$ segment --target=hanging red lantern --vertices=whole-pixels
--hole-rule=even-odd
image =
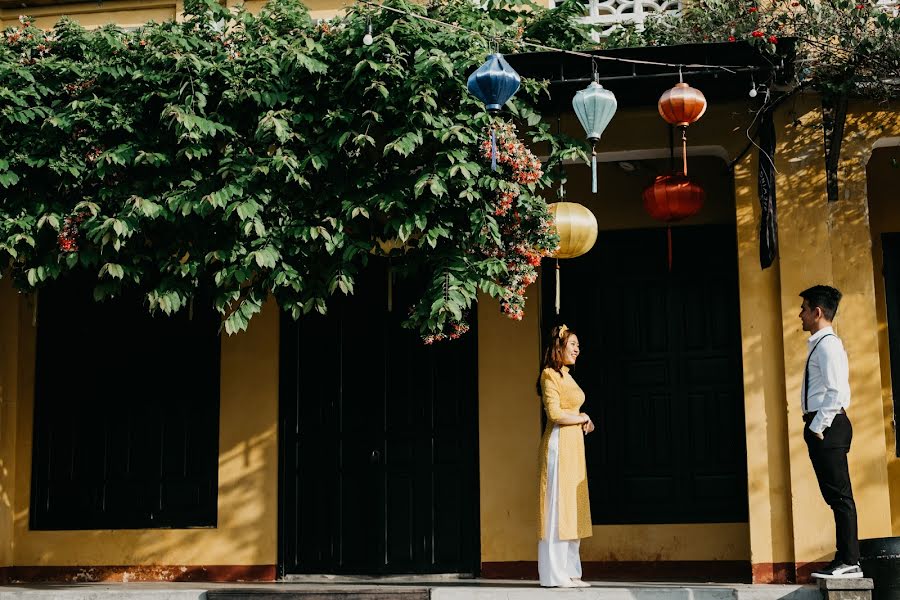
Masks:
[[[705,191],[700,185],[680,174],[657,176],[652,184],[643,191],[644,208],[650,216],[668,224],[694,215],[702,208],[705,198]],[[670,272],[672,267],[672,248],[671,227],[667,226],[668,266]]]
[[[707,109],[707,102],[703,93],[699,90],[690,86],[681,80],[676,86],[663,93],[658,102],[658,110],[663,119],[673,126],[679,126],[682,130],[683,154],[683,173],[687,176],[686,137],[687,127],[701,118]]]

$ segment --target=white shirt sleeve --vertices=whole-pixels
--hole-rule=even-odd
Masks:
[[[817,351],[815,359],[821,371],[825,393],[822,404],[816,415],[810,423],[809,428],[812,432],[820,434],[830,427],[834,418],[844,406],[849,396],[849,368],[847,356],[841,342],[836,339],[823,340]]]

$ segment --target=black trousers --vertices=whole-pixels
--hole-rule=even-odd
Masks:
[[[836,534],[836,558],[846,564],[855,565],[859,560],[859,549],[857,519],[857,512],[853,496],[847,458],[852,438],[852,426],[846,414],[842,412],[835,417],[831,426],[823,432],[824,440],[820,440],[809,430],[808,425],[815,413],[805,416],[804,437],[823,498],[831,508],[834,514]]]

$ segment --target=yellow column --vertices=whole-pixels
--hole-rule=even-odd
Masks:
[[[479,437],[480,473],[481,557],[486,577],[492,575],[490,563],[503,562],[535,561],[537,557],[538,485],[538,449],[540,438],[541,405],[535,389],[539,368],[538,283],[530,287],[523,322],[514,321],[501,314],[496,300],[484,295],[479,297],[478,306]]]
[[[794,545],[799,579],[805,578],[816,563],[831,560],[834,550],[833,515],[821,497],[803,439],[800,392],[807,351],[806,338],[799,321],[800,291],[816,284],[832,284],[845,294],[834,326],[850,355],[852,403],[850,416],[856,430],[849,465],[859,514],[860,537],[890,535],[890,513],[881,404],[871,249],[864,185],[864,164],[859,166],[859,148],[850,138],[855,125],[848,121],[840,175],[842,188],[840,201],[828,204],[825,183],[822,119],[819,98],[811,96],[800,96],[792,108],[781,112],[777,127],[784,139],[776,161],[781,253],[781,297],[791,481]],[[858,182],[856,169],[862,170],[862,188]]]
[[[783,583],[793,579],[794,559],[791,512],[787,420],[785,412],[785,378],[783,358],[784,348],[781,325],[780,266],[778,261],[763,271],[759,261],[759,224],[761,211],[757,194],[757,155],[752,152],[735,166],[734,177],[738,249],[746,438],[751,562],[754,583]]]
[[[0,568],[14,565],[14,540],[16,448],[16,417],[18,386],[19,340],[20,300],[10,281],[8,278],[0,280]]]

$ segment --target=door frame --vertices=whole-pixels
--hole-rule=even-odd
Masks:
[[[882,275],[884,283],[886,318],[893,403],[892,411],[894,424],[895,452],[896,456],[900,458],[900,432],[897,428],[897,424],[900,420],[900,232],[887,232],[881,234],[882,250]],[[890,284],[891,280],[896,282],[895,287]]]

